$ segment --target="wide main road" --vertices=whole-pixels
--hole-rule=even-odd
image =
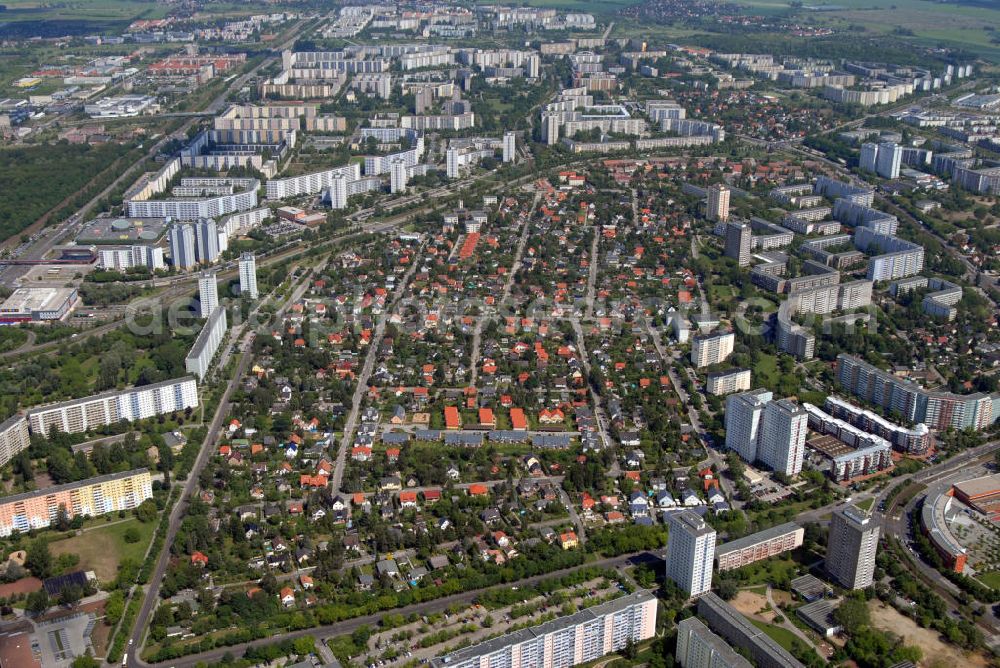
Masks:
[[[348,634],[364,626],[376,627],[387,613],[407,615],[411,614],[426,615],[441,612],[455,604],[470,605],[487,589],[460,593],[379,613],[357,617],[329,625],[280,634],[232,647],[224,647],[156,664],[149,664],[137,659],[129,658],[128,665],[144,668],[151,666],[168,666],[172,668],[193,668],[197,665],[218,665],[227,653],[238,657],[247,648],[267,645],[312,635],[320,644],[333,637]],[[662,553],[636,552],[610,558],[601,559],[579,566],[571,567],[497,586],[496,588],[527,587],[550,578],[557,578],[584,567],[594,566],[603,568],[620,569],[631,563],[659,563],[663,558]]]

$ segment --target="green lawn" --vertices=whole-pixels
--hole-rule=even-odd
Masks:
[[[874,498],[869,498],[855,504],[859,508],[863,510],[868,510],[872,506],[874,502]]]
[[[758,383],[762,385],[770,386],[776,383],[780,376],[777,365],[777,356],[761,353],[759,359],[753,370],[753,374]]]
[[[980,573],[976,578],[985,585],[991,587],[991,588],[1000,590],[1000,571],[989,571],[991,572]]]
[[[754,563],[740,569],[741,583],[744,587],[752,585],[762,588],[768,584],[785,584],[798,575],[798,564],[792,559],[771,558]],[[741,577],[745,574],[747,576],[745,580]]]
[[[101,582],[110,582],[117,574],[119,564],[125,559],[130,559],[137,563],[141,563],[156,527],[156,522],[142,523],[133,517],[119,522],[114,515],[116,523],[84,531],[81,535],[49,543],[50,550],[54,556],[66,553],[78,554],[80,558],[79,568],[83,570],[93,570]],[[131,528],[139,530],[140,540],[135,543],[126,543],[124,536],[126,531]]]
[[[751,619],[750,621],[774,640],[786,650],[791,651],[794,645],[798,640],[794,633],[782,627],[757,620]]]

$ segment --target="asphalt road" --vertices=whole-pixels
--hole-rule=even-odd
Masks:
[[[159,589],[166,571],[170,556],[170,548],[176,537],[186,507],[197,486],[199,475],[213,453],[214,435],[220,430],[222,423],[229,415],[230,398],[240,379],[245,373],[253,357],[251,354],[244,354],[232,381],[228,384],[212,420],[208,427],[207,436],[194,465],[184,485],[181,497],[171,510],[165,542],[147,588],[140,611],[133,626],[126,654],[128,665],[138,665],[136,652],[141,643],[147,622],[155,606],[159,600]],[[248,333],[244,342],[248,343],[253,333]]]

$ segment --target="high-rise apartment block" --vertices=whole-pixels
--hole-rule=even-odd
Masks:
[[[714,633],[697,617],[688,617],[677,624],[677,642],[675,655],[682,668],[752,668],[753,664],[738,653],[719,636]]]
[[[196,379],[188,376],[153,384],[114,391],[88,397],[36,407],[28,410],[26,414],[31,433],[46,436],[53,427],[64,433],[79,433],[124,421],[132,422],[199,406]]]
[[[830,526],[826,560],[826,570],[837,583],[848,589],[868,588],[873,582],[875,560],[879,536],[879,526],[866,512],[853,505],[847,505],[835,511],[832,516]]]
[[[744,650],[759,668],[804,668],[802,664],[764,631],[753,623],[732,606],[710,591],[699,599],[697,609],[698,614],[707,624],[711,630],[718,634],[733,646]]]
[[[876,171],[879,176],[888,179],[895,179],[899,177],[902,159],[903,148],[894,142],[883,142],[878,145],[878,151],[876,165]]]
[[[767,403],[762,417],[757,455],[758,459],[773,470],[792,476],[801,472],[804,458],[805,441],[808,429],[808,415],[802,407],[787,398]]]
[[[752,463],[757,460],[757,447],[760,428],[765,407],[773,398],[773,393],[765,389],[759,389],[754,391],[733,395],[727,398],[725,414],[726,444],[727,449],[734,451],[745,461]]]
[[[198,261],[202,263],[211,263],[216,261],[220,253],[219,235],[217,225],[215,219],[202,219],[196,223],[194,227],[195,233],[195,242],[197,257]]]
[[[394,194],[405,193],[407,187],[408,175],[406,163],[401,160],[394,160],[390,169],[390,193]]]
[[[859,163],[860,169],[870,172],[876,172],[877,167],[878,149],[878,144],[868,142],[862,145],[860,153]]]
[[[0,424],[0,466],[5,465],[18,454],[29,447],[30,441],[28,423],[25,417],[20,415],[15,415]]]
[[[885,179],[894,179],[899,177],[904,148],[893,142],[882,142],[877,144],[868,142],[862,145],[859,160],[859,166],[864,170],[875,173]]]
[[[337,210],[345,209],[347,207],[348,195],[348,178],[343,174],[335,174],[331,179],[331,184],[329,188],[329,196],[331,204],[331,208]]]
[[[69,517],[86,516],[94,517],[108,513],[134,509],[146,500],[152,498],[151,478],[148,469],[137,469],[131,471],[106,475],[6,497],[0,500],[0,536],[9,537],[15,530],[22,533],[47,527],[55,519],[60,508],[64,509]]]
[[[926,424],[929,428],[941,430],[951,427],[956,430],[968,429],[983,430],[996,422],[1000,405],[1000,394],[975,393],[962,395],[940,390],[927,390],[916,383],[884,371],[857,357],[842,353],[837,358],[837,376],[839,385],[852,394],[884,409],[889,416],[898,415],[908,422]]]
[[[213,272],[204,272],[199,278],[198,282],[199,290],[199,312],[201,318],[208,318],[219,305],[218,287],[216,280],[216,274]]]
[[[751,386],[751,373],[750,369],[736,369],[732,370],[708,373],[706,383],[706,390],[708,394],[717,395],[722,395],[745,391],[749,390]]]
[[[225,308],[216,308],[207,319],[204,326],[197,337],[185,360],[185,367],[186,371],[193,374],[201,381],[207,375],[214,357],[225,337],[228,326]]]
[[[514,132],[506,132],[503,137],[503,163],[509,163],[514,161],[516,156],[516,136]]]
[[[730,196],[731,192],[728,186],[721,184],[714,184],[708,188],[707,197],[707,205],[706,214],[708,219],[712,221],[719,221],[723,222],[728,221],[729,217]]]
[[[184,224],[171,227],[168,237],[172,264],[174,268],[186,270],[194,267],[197,263],[197,257],[195,249],[195,233],[192,225]]]
[[[804,539],[804,529],[793,521],[766,529],[728,542],[716,547],[716,556],[720,572],[736,569],[750,564],[801,547]]]
[[[733,353],[735,342],[735,334],[731,332],[721,332],[702,336],[697,336],[692,339],[691,360],[692,364],[698,368],[720,363],[725,360]]]
[[[256,300],[259,296],[257,282],[255,255],[251,252],[245,252],[241,254],[239,261],[239,269],[240,291],[241,295]]]
[[[715,552],[716,532],[702,517],[688,509],[668,514],[669,533],[666,557],[666,576],[680,587],[684,592],[693,597],[703,594],[711,589],[713,561]]]
[[[751,258],[752,236],[752,229],[750,225],[746,223],[738,222],[727,222],[725,227],[724,248],[724,255],[737,261],[738,265],[742,267],[750,264]]]
[[[631,643],[637,643],[653,637],[655,633],[657,608],[657,599],[649,592],[640,590],[567,616],[558,618],[537,626],[517,630],[431,660],[430,668],[569,668],[621,650]]]

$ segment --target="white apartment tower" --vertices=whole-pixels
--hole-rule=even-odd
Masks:
[[[202,219],[195,224],[195,239],[197,258],[200,263],[211,263],[216,261],[220,253],[219,240],[219,233],[215,219]]]
[[[241,254],[239,261],[239,269],[240,289],[241,295],[255,300],[259,298],[259,293],[257,283],[255,255],[251,252],[245,252]]]
[[[879,176],[888,179],[895,179],[899,177],[902,159],[902,147],[893,142],[883,142],[878,145],[876,171]]]
[[[677,624],[677,634],[676,657],[682,668],[752,668],[750,661],[739,654],[719,636],[714,633],[697,617],[688,617]]]
[[[195,234],[193,228],[186,224],[172,226],[169,233],[169,242],[172,265],[177,269],[189,269],[195,266],[197,262],[195,247]]]
[[[459,161],[459,150],[456,148],[448,148],[446,155],[446,174],[448,178],[458,178],[460,172]]]
[[[527,58],[526,63],[526,76],[530,78],[538,78],[540,66],[540,58],[536,55],[532,55]]]
[[[752,231],[750,225],[742,222],[729,221],[725,224],[724,255],[736,260],[740,267],[750,266],[751,261],[752,239]]]
[[[694,337],[692,341],[691,362],[697,368],[704,367],[720,363],[725,360],[733,353],[735,342],[735,334],[731,332],[721,332],[717,333]]]
[[[877,167],[878,149],[878,145],[874,143],[869,142],[862,145],[860,153],[859,165],[861,169],[870,172],[876,172]]]
[[[728,397],[725,410],[726,446],[729,450],[735,451],[745,462],[753,463],[757,458],[759,432],[765,407],[773,398],[773,394],[765,389],[758,389],[753,391],[734,395]]]
[[[333,175],[331,180],[331,184],[329,188],[329,196],[331,204],[331,209],[340,210],[347,208],[348,192],[347,186],[348,182],[347,177],[343,174],[338,173]]]
[[[201,318],[207,318],[211,315],[213,311],[219,307],[219,298],[215,272],[205,272],[200,275],[198,282],[199,288],[199,313]]]
[[[390,191],[392,194],[405,193],[407,185],[407,170],[406,163],[402,160],[393,160],[390,171]]]
[[[719,221],[724,222],[729,220],[730,190],[725,184],[714,184],[708,188],[707,213],[707,218],[712,221]]]
[[[668,516],[669,534],[666,557],[666,576],[680,587],[684,592],[693,597],[710,591],[716,539],[716,531],[697,514],[688,509],[672,513]]]
[[[516,154],[516,136],[514,132],[506,132],[503,137],[503,163],[509,163],[514,162]]]
[[[847,505],[834,512],[831,519],[826,560],[826,570],[840,585],[848,589],[866,588],[872,584],[879,536],[879,526],[867,513],[853,505]]]
[[[764,409],[760,430],[757,459],[773,470],[793,477],[802,471],[805,443],[808,427],[808,415],[802,407],[788,399],[769,402]]]
[[[559,140],[560,116],[558,113],[551,113],[549,114],[544,114],[542,119],[543,123],[543,138],[548,146],[557,144]]]

